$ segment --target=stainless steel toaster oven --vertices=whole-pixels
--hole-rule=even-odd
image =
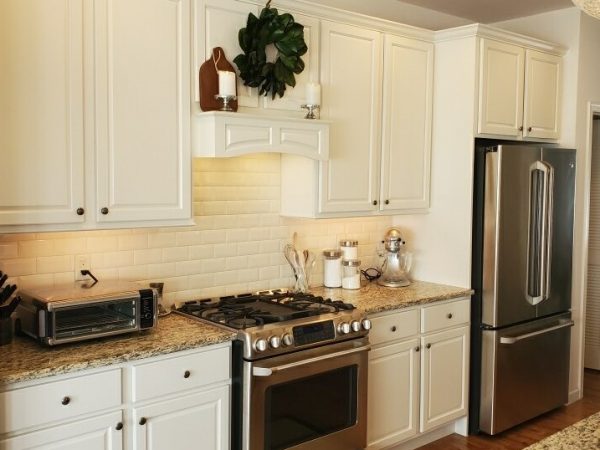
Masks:
[[[156,325],[158,312],[158,293],[152,289],[142,289],[136,284],[128,282],[100,282],[94,284],[80,282],[63,286],[41,288],[19,291],[22,301],[17,310],[17,330],[36,339],[42,344],[51,346],[66,343],[150,329]]]

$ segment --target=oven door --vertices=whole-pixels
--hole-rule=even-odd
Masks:
[[[366,448],[366,424],[368,372],[368,338],[362,338],[271,358],[246,364],[250,388],[246,392],[246,425],[245,448],[252,450],[276,450],[283,449],[306,450],[356,450]]]

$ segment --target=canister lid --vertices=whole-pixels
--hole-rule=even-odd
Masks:
[[[327,259],[337,259],[341,257],[342,253],[340,250],[334,249],[326,249],[324,250],[323,251],[323,256]]]
[[[359,260],[343,260],[342,263],[343,266],[355,267],[359,267],[361,263],[361,261]]]
[[[358,245],[358,241],[354,240],[341,240],[339,244],[342,247],[357,247]]]

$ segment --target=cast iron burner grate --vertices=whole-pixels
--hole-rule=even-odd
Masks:
[[[229,296],[212,299],[195,300],[186,302],[176,310],[181,313],[201,318],[216,323],[229,326],[236,329],[243,329],[266,324],[280,322],[330,313],[334,313],[343,310],[353,310],[355,306],[339,301],[334,301],[310,294],[294,293],[282,290],[264,291],[255,294],[243,294],[235,296]]]

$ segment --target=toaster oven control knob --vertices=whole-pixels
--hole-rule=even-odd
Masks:
[[[363,319],[362,322],[362,326],[364,330],[368,330],[367,331],[371,329],[371,321],[368,319]]]
[[[350,333],[351,329],[350,324],[346,322],[342,322],[338,325],[337,329],[339,334],[346,334]]]
[[[351,327],[353,332],[359,332],[361,329],[361,325],[359,321],[355,320],[353,322],[352,320]]]
[[[276,349],[280,347],[281,343],[281,338],[277,336],[271,336],[269,339],[269,343],[271,348]]]
[[[267,339],[260,338],[256,340],[254,344],[254,349],[258,352],[264,352],[266,349],[267,351],[268,344],[266,340]]]
[[[293,344],[293,339],[291,334],[287,333],[285,333],[282,337],[282,344],[285,346],[289,346]]]

